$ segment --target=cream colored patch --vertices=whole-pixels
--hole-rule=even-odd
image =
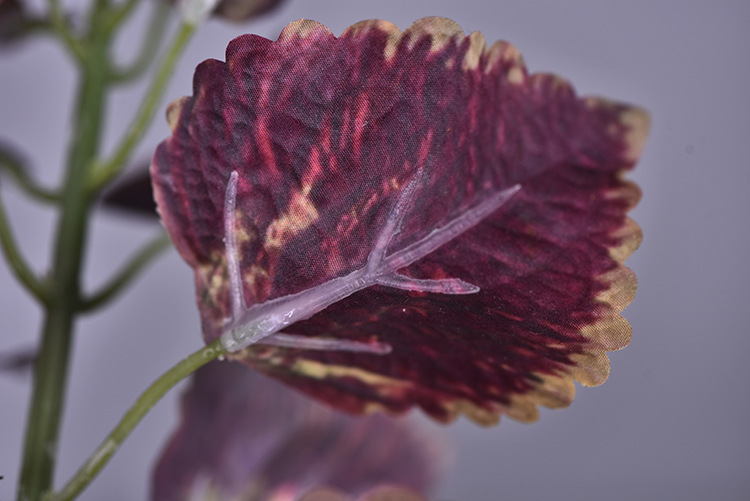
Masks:
[[[612,351],[622,349],[630,343],[632,336],[632,327],[626,319],[619,315],[615,314],[601,319],[594,323],[583,328],[580,333],[592,342],[594,346],[607,351]]]
[[[177,126],[179,122],[179,118],[184,104],[190,98],[187,96],[183,96],[171,102],[168,106],[166,112],[166,121],[172,132],[175,132]]]
[[[266,269],[253,263],[248,269],[243,276],[244,280],[247,285],[252,287],[257,281],[260,277],[267,278],[268,274]]]
[[[538,405],[550,408],[561,408],[569,406],[575,395],[575,387],[572,374],[566,373],[562,375],[540,375],[541,380],[535,384],[533,389],[525,393],[512,395],[509,405],[490,404],[495,408],[489,409],[477,406],[469,401],[460,401],[448,403],[445,408],[453,418],[461,412],[480,425],[488,426],[496,424],[499,420],[499,414],[504,414],[517,421],[527,423],[535,422],[539,417]],[[588,375],[584,378],[588,381],[593,381],[597,375],[589,376],[587,371],[583,370],[582,373]],[[587,362],[587,369],[591,364],[589,358],[583,357]]]
[[[478,406],[469,401],[463,400],[455,401],[451,407],[451,412],[454,416],[458,414],[463,414],[476,423],[483,426],[489,426],[496,425],[499,421],[498,411],[493,412]]]
[[[431,46],[430,51],[434,52],[440,50],[453,40],[460,41],[464,36],[463,31],[455,21],[446,18],[438,17],[426,17],[416,21],[405,30],[402,36],[409,38],[409,49],[411,49],[421,40],[426,36],[431,36]]]
[[[597,386],[605,382],[608,377],[610,370],[610,363],[606,354],[603,351],[598,353],[592,352],[580,354],[572,355],[571,358],[575,365],[571,370],[571,375],[584,386]]]
[[[501,64],[508,66],[506,73],[506,78],[509,83],[520,85],[524,83],[525,79],[525,66],[521,54],[515,46],[504,41],[498,41],[491,46],[487,53],[488,59],[488,63],[485,70],[488,73],[494,69],[496,65]]]
[[[539,404],[549,408],[563,408],[569,406],[573,400],[575,395],[575,386],[571,377],[567,374],[563,376],[551,375],[544,376],[541,383],[539,383],[534,391],[530,394]]]
[[[615,189],[610,189],[604,192],[604,198],[607,200],[623,200],[627,202],[627,211],[636,206],[642,197],[642,193],[638,185],[631,181],[625,179],[626,170],[621,170],[616,174],[619,181],[623,183],[623,185]]]
[[[517,395],[512,397],[510,405],[502,407],[504,414],[519,422],[530,423],[537,421],[539,417],[539,412],[537,406],[537,402],[528,394],[521,395]]]
[[[228,287],[228,278],[226,272],[227,268],[226,261],[226,256],[223,248],[220,250],[215,250],[211,253],[208,264],[200,267],[197,271],[201,274],[203,282],[205,283],[205,291],[208,296],[207,300],[212,304],[217,305],[221,304],[220,297]]]
[[[632,303],[636,293],[637,287],[637,280],[635,275],[631,270],[621,265],[597,278],[604,284],[609,286],[606,290],[597,295],[596,300],[609,306],[613,309],[615,313],[619,313]]]
[[[627,218],[623,226],[615,232],[610,235],[621,240],[620,245],[609,249],[610,256],[619,263],[623,262],[639,247],[643,237],[641,229],[639,225],[634,220]]]
[[[394,55],[403,34],[396,25],[390,22],[382,20],[365,20],[350,26],[342,33],[341,37],[350,37],[355,38],[366,35],[370,31],[379,31],[387,35],[386,45],[384,49],[384,58],[389,61]]]
[[[510,417],[520,422],[531,423],[537,421],[539,417],[538,404],[552,409],[568,407],[575,397],[575,386],[571,375],[566,374],[562,375],[542,375],[540,382],[536,383],[534,389],[528,392],[512,396],[510,405],[503,407],[503,412]]]
[[[377,386],[404,387],[411,386],[411,383],[401,380],[366,371],[356,367],[323,364],[319,362],[303,359],[297,359],[291,369],[293,371],[315,379],[325,379],[331,377],[336,378],[351,377],[371,386]]]
[[[473,70],[477,68],[486,45],[484,37],[480,32],[473,32],[469,37],[470,45],[469,49],[465,55],[462,66],[463,70]]]
[[[246,298],[251,303],[259,300],[256,298],[267,298],[270,292],[271,282],[267,269],[254,263],[243,274],[243,284],[250,291],[251,297]]]
[[[227,281],[225,276],[222,274],[215,273],[210,276],[210,280],[209,287],[212,292],[212,295],[215,295],[221,288],[225,286]]]
[[[650,129],[650,116],[648,112],[641,108],[632,106],[621,112],[619,119],[621,124],[625,126],[627,130],[625,136],[626,150],[624,154],[626,162],[633,164],[638,160],[641,154]],[[606,99],[597,97],[588,97],[583,99],[584,104],[591,109],[600,108],[609,108],[620,105]],[[609,134],[617,136],[621,132],[617,124],[611,124],[608,129]]]
[[[647,111],[641,108],[633,107],[621,115],[621,122],[628,127],[628,131],[626,135],[627,150],[625,156],[627,160],[634,163],[640,158],[646,140],[650,129],[650,117]]]
[[[570,89],[570,83],[565,79],[558,75],[554,74],[544,74],[544,79],[540,78],[539,81],[541,82],[546,80],[546,81],[551,83],[551,88],[556,91],[563,89]]]
[[[201,272],[205,278],[205,282],[207,283],[210,295],[215,304],[219,304],[218,298],[229,285],[227,270],[226,250],[223,246],[218,249],[213,250],[209,258],[209,265],[201,267]],[[241,211],[235,211],[235,220],[237,223],[235,227],[235,235],[238,247],[256,237],[250,232],[240,224],[243,215]]]
[[[364,405],[362,412],[366,414],[384,413],[390,416],[399,416],[405,413],[395,413],[379,402],[367,401]]]
[[[327,36],[333,36],[329,29],[320,23],[309,19],[300,19],[286,26],[279,37],[278,41],[284,41],[288,39],[294,40],[296,37],[305,38],[322,35]]]
[[[235,237],[238,247],[249,242],[257,237],[255,231],[251,232],[245,227],[242,224],[243,213],[237,209],[235,212]]]
[[[306,185],[301,192],[295,193],[290,203],[288,212],[284,214],[272,222],[266,230],[265,243],[265,248],[280,248],[286,241],[312,225],[319,217],[318,210],[308,196],[312,186]]]
[[[518,67],[514,67],[509,70],[507,74],[507,78],[508,82],[518,85],[524,84],[525,79],[525,75],[523,69]]]

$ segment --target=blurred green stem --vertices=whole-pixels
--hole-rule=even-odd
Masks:
[[[176,35],[164,58],[152,83],[138,111],[126,133],[112,157],[104,162],[95,164],[89,189],[93,191],[99,190],[119,174],[129,159],[135,147],[146,131],[154,116],[177,61],[184,50],[196,29],[195,25],[183,22],[180,26]]]
[[[50,12],[50,23],[55,32],[64,43],[66,47],[71,53],[76,61],[82,63],[85,57],[83,43],[75,35],[69,23],[61,9],[60,0],[47,0],[48,7]]]
[[[202,366],[226,353],[218,337],[214,342],[200,349],[178,363],[166,372],[144,391],[135,403],[126,413],[118,424],[81,467],[73,478],[65,485],[61,491],[45,498],[49,501],[68,501],[74,499],[96,476],[136,426],[153,406],[173,387],[179,382]]]
[[[43,304],[47,304],[49,300],[49,291],[37,277],[27,264],[15,241],[10,224],[5,213],[2,197],[0,197],[0,245],[11,269],[19,280],[31,294],[32,294]]]
[[[0,144],[0,169],[8,172],[22,190],[28,195],[39,201],[47,203],[56,203],[60,201],[60,196],[58,192],[39,186],[35,180],[31,178],[28,172],[28,168],[22,158],[18,155],[10,148]]]
[[[128,17],[139,0],[127,0],[119,5],[107,0],[93,0],[86,33],[76,34],[62,11],[58,0],[48,0],[52,22],[56,31],[78,63],[79,81],[65,181],[60,194],[46,193],[29,184],[40,198],[55,198],[61,211],[55,234],[53,265],[48,280],[39,282],[21,258],[4,212],[0,209],[0,242],[17,276],[46,306],[26,430],[18,492],[18,501],[37,501],[51,493],[56,461],[59,431],[65,396],[69,358],[77,315],[103,305],[125,287],[144,266],[168,245],[164,238],[153,241],[134,257],[110,283],[91,297],[81,298],[81,273],[92,202],[102,188],[119,173],[152,120],[174,67],[196,27],[185,22],[179,29],[131,125],[111,159],[103,164],[97,163],[100,153],[100,142],[107,94],[117,76],[112,70],[111,45],[120,23]],[[171,386],[201,365],[224,352],[212,344],[187,358],[150,387],[85,467],[85,471],[63,490],[64,499],[69,499],[83,489],[114,452],[109,444],[119,444],[147,411]]]
[[[51,486],[54,475],[60,423],[63,406],[75,315],[80,296],[80,272],[84,256],[84,247],[89,221],[90,193],[87,188],[88,169],[98,152],[104,111],[109,62],[110,33],[98,26],[96,17],[105,7],[101,1],[93,10],[88,45],[82,61],[72,139],[65,182],[61,202],[61,214],[56,231],[48,304],[46,309],[38,358],[35,365],[34,384],[27,425],[18,494],[18,500],[38,500]]]
[[[145,39],[142,45],[139,53],[135,60],[129,67],[117,69],[113,76],[113,82],[120,84],[130,82],[139,77],[146,71],[154,59],[160,46],[164,35],[167,30],[167,22],[173,10],[173,5],[163,0],[153,1],[151,17],[146,33]]]
[[[164,251],[171,247],[171,241],[166,233],[162,233],[143,247],[119,273],[106,285],[101,290],[82,300],[77,311],[84,312],[88,312],[97,309],[116,297],[118,293],[122,292],[143,269]]]
[[[108,11],[108,17],[103,21],[106,25],[103,29],[112,30],[123,22],[130,15],[141,0],[126,0],[120,4],[114,5]]]

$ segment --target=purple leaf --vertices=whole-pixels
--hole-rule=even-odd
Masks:
[[[29,21],[26,6],[19,0],[0,0],[0,47],[9,42],[13,42],[25,36],[28,30],[28,23]]]
[[[426,17],[402,32],[386,21],[366,21],[350,27],[338,38],[314,21],[298,21],[286,27],[276,42],[250,35],[237,38],[227,47],[227,63],[208,59],[195,70],[194,95],[174,101],[167,115],[174,134],[158,148],[151,166],[155,195],[162,219],[180,253],[195,271],[197,299],[206,342],[223,335],[225,346],[239,350],[230,356],[348,412],[403,411],[417,405],[438,420],[449,421],[461,411],[480,423],[493,424],[501,412],[526,422],[537,418],[537,404],[560,408],[572,402],[575,379],[588,386],[603,383],[610,370],[606,353],[630,342],[630,326],[619,314],[635,295],[635,277],[622,263],[641,241],[640,228],[625,215],[639,201],[639,188],[622,178],[639,157],[649,127],[646,112],[599,98],[578,98],[568,83],[552,74],[528,74],[515,47],[503,41],[486,48],[481,34],[466,36],[451,20]]]
[[[272,380],[260,375],[238,363],[214,362],[199,370],[183,399],[181,424],[162,455],[155,470],[152,499],[163,501],[210,499],[292,499],[315,487],[327,486],[352,496],[358,496],[383,483],[398,484],[424,493],[434,483],[443,457],[443,445],[434,438],[418,433],[407,422],[379,415],[357,418],[344,415],[295,393]]]
[[[150,174],[147,168],[143,168],[139,166],[132,174],[116,181],[112,187],[108,189],[102,198],[102,203],[105,208],[119,210],[132,215],[136,215],[155,220],[156,214],[156,206],[154,200]]]
[[[302,496],[298,501],[425,501],[425,498],[414,492],[400,487],[390,486],[382,486],[366,493],[355,499],[339,491],[327,488],[319,488],[309,492]]]

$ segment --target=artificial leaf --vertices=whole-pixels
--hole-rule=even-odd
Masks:
[[[559,408],[572,402],[575,379],[588,386],[602,383],[610,372],[606,352],[626,346],[632,331],[619,312],[633,300],[636,278],[622,263],[640,244],[640,228],[625,215],[639,200],[639,188],[622,178],[638,158],[647,133],[648,115],[638,108],[593,97],[579,98],[565,80],[550,74],[528,74],[517,49],[503,41],[487,47],[479,32],[466,36],[450,19],[424,18],[402,32],[386,21],[367,21],[351,26],[338,38],[319,23],[303,20],[288,25],[276,42],[248,34],[230,42],[225,61],[207,60],[196,69],[193,96],[174,101],[167,112],[173,135],[158,147],[151,166],[155,197],[163,221],[180,254],[195,271],[197,299],[205,341],[264,324],[284,304],[300,305],[299,297],[316,301],[338,282],[361,278],[362,287],[317,311],[231,356],[337,407],[354,413],[383,409],[397,414],[417,405],[439,421],[450,421],[461,411],[480,423],[491,424],[502,413],[526,422],[537,418],[537,404]],[[395,256],[414,255],[417,246],[421,253],[398,270],[382,265]],[[327,347],[348,343],[363,350],[311,349],[316,341]],[[291,347],[272,345],[273,339],[288,334]],[[374,261],[381,280],[366,273]],[[440,247],[419,247],[438,239]]]
[[[102,198],[102,203],[104,207],[123,211],[130,214],[151,218],[156,218],[156,206],[154,200],[150,174],[147,168],[139,167],[130,175],[124,178],[117,180],[112,187],[108,189]]]
[[[11,373],[16,375],[30,373],[36,361],[37,355],[37,351],[33,347],[4,352],[0,352],[0,374],[5,373]]]
[[[26,18],[24,6],[19,0],[0,0],[0,42],[7,42],[18,38],[22,33],[22,27]]]
[[[358,418],[345,415],[296,393],[276,382],[234,362],[214,362],[197,371],[182,403],[182,423],[165,449],[154,471],[152,499],[163,501],[194,500],[251,500],[296,499],[309,490],[327,486],[326,493],[334,489],[347,499],[368,493],[381,484],[398,484],[423,493],[436,481],[444,456],[444,446],[438,437],[420,433],[407,421],[376,415]]]
[[[414,492],[405,488],[390,486],[382,486],[366,493],[360,496],[355,499],[341,492],[327,488],[318,488],[303,495],[298,501],[425,501],[425,498]]]
[[[50,27],[46,20],[34,16],[30,14],[26,4],[20,0],[0,0],[0,48],[6,47],[15,42],[19,41],[36,31]]]

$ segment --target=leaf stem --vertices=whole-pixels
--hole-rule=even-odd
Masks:
[[[0,145],[0,169],[6,170],[14,179],[20,188],[28,195],[39,201],[47,203],[58,203],[61,197],[58,192],[41,187],[27,174],[27,170],[22,159],[9,148]]]
[[[114,29],[131,14],[140,1],[141,0],[126,0],[121,4],[113,7],[108,10],[109,15],[104,22],[106,30],[110,31]]]
[[[138,142],[142,137],[153,118],[164,91],[179,58],[196,29],[195,25],[183,22],[180,26],[170,47],[167,52],[147,94],[119,146],[112,157],[103,163],[98,162],[93,171],[89,189],[96,191],[118,175],[128,160]]]
[[[152,11],[144,42],[137,57],[128,67],[116,69],[112,77],[114,83],[119,84],[127,83],[141,76],[150,65],[158,52],[157,48],[161,45],[162,40],[166,30],[167,21],[174,9],[174,5],[162,0],[154,2],[151,7]]]
[[[84,490],[106,464],[122,443],[152,407],[176,384],[202,366],[226,353],[218,338],[214,342],[200,349],[179,362],[161,376],[145,390],[112,431],[89,457],[78,471],[60,491],[47,498],[50,501],[68,501],[75,498],[80,492]]]
[[[80,40],[75,36],[68,20],[64,17],[59,0],[46,0],[50,11],[50,23],[54,31],[64,43],[66,47],[74,57],[77,62],[82,63],[85,57],[84,51],[84,47]]]
[[[0,197],[0,242],[3,252],[10,267],[18,279],[31,294],[35,297],[43,304],[47,304],[49,300],[49,290],[45,286],[37,277],[27,264],[14,239],[5,211],[2,201],[2,197]]]
[[[100,307],[117,296],[117,294],[123,291],[142,270],[164,251],[171,247],[171,241],[166,233],[162,233],[147,244],[136,254],[132,257],[129,263],[121,269],[119,273],[106,285],[102,289],[81,301],[78,311],[83,312],[89,312]]]

